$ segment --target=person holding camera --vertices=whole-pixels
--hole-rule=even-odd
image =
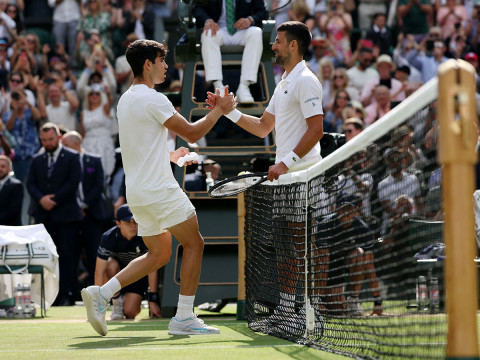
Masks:
[[[103,1],[99,0],[86,0],[87,7],[82,3],[81,7],[82,17],[77,28],[77,32],[76,49],[79,49],[82,54],[87,51],[88,44],[87,43],[93,31],[100,36],[100,44],[107,48],[111,49],[112,46],[110,38],[111,18],[109,13],[104,11],[103,5]]]
[[[422,76],[422,82],[425,83],[437,75],[437,70],[439,65],[449,59],[445,56],[446,48],[445,43],[440,39],[433,40],[428,37],[417,47],[407,53],[405,57],[409,64],[411,65],[421,72]]]
[[[342,55],[345,63],[349,63],[352,56],[352,54],[349,35],[353,28],[353,21],[351,15],[344,10],[344,0],[330,0],[328,3],[328,7],[327,12],[321,15],[319,25],[321,31],[327,34],[327,37],[337,52]]]
[[[397,7],[397,19],[403,33],[408,34],[413,34],[417,42],[422,41],[427,35],[432,22],[433,10],[430,0],[398,0]]]
[[[91,52],[88,56],[85,57],[85,67],[77,81],[76,88],[78,94],[81,100],[85,103],[85,99],[89,90],[87,85],[91,85],[94,83],[105,83],[108,87],[111,93],[116,93],[117,84],[115,71],[110,61],[109,61],[107,53],[100,43],[96,43],[96,45],[92,47]],[[102,103],[105,103],[107,99],[102,95]]]
[[[112,173],[115,166],[115,149],[111,134],[111,124],[112,120],[110,114],[113,102],[113,97],[108,87],[103,84],[91,84],[85,100],[86,104],[85,109],[82,110],[80,117],[80,132],[83,138],[83,148],[88,152],[100,155],[107,180]],[[103,105],[102,103],[102,93],[106,95],[107,100]]]
[[[13,162],[13,168],[16,178],[24,182],[33,156],[38,150],[40,146],[38,138],[37,123],[41,117],[39,110],[27,101],[26,94],[22,89],[12,90],[10,102],[10,109],[4,114],[3,121],[7,129],[13,136],[17,144],[14,148],[16,156]]]
[[[465,7],[460,1],[456,0],[446,0],[445,5],[439,6],[437,12],[436,17],[438,26],[441,27],[441,33],[443,34],[443,38],[446,39],[451,36],[462,27],[464,23],[468,20],[468,15]]]
[[[78,126],[76,116],[76,111],[79,106],[79,102],[75,94],[75,92],[66,90],[61,81],[60,85],[53,79],[47,77],[44,81],[40,81],[37,86],[38,106],[42,118],[48,118],[49,121],[54,123],[69,130],[77,130]]]

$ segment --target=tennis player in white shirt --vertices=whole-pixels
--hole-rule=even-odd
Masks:
[[[323,133],[322,87],[318,79],[306,65],[303,55],[311,43],[311,34],[305,24],[297,21],[288,21],[277,27],[277,36],[272,48],[275,54],[276,62],[284,67],[285,71],[266,109],[261,118],[244,114],[236,109],[225,116],[249,132],[262,138],[266,136],[275,128],[276,140],[276,157],[275,164],[270,166],[267,177],[271,181],[288,172],[304,169],[321,160],[320,143]],[[280,286],[280,302],[271,319],[281,327],[301,333],[305,331],[305,314],[302,309],[298,317],[295,313],[295,295],[299,273],[296,269],[302,268],[304,246],[301,234],[292,229],[291,234],[292,238],[291,242],[282,242],[276,250],[279,257],[278,267]],[[282,200],[274,197],[272,209],[272,232],[287,227],[294,229],[302,228],[302,215],[289,216],[282,213]],[[221,97],[209,93],[207,102],[214,110]],[[277,200],[279,206],[275,206]]]
[[[283,65],[285,71],[266,109],[261,118],[244,114],[237,109],[226,115],[232,121],[244,129],[255,135],[264,138],[275,128],[277,150],[275,165],[271,166],[268,173],[268,179],[273,180],[290,171],[294,171],[305,168],[321,160],[319,141],[323,135],[322,87],[318,79],[307,66],[302,56],[311,44],[311,34],[305,24],[297,21],[288,21],[277,27],[277,36],[275,42],[272,46],[277,64]],[[208,96],[207,102],[214,109],[216,100],[220,98],[212,94]]]
[[[138,235],[142,236],[145,243],[149,250],[147,254],[136,259],[103,286],[91,286],[82,290],[82,298],[87,309],[88,319],[94,329],[101,335],[106,335],[108,331],[105,316],[107,305],[114,294],[126,286],[168,263],[171,255],[171,234],[183,245],[183,257],[180,274],[181,282],[177,313],[169,325],[169,334],[176,335],[212,334],[219,333],[219,329],[207,325],[193,313],[193,304],[200,276],[204,241],[200,233],[195,209],[186,195],[179,186],[171,171],[170,162],[177,163],[178,159],[190,153],[185,147],[169,152],[167,145],[167,131],[172,131],[190,143],[194,143],[212,129],[221,116],[232,111],[236,105],[236,99],[227,89],[224,96],[217,90],[216,106],[205,117],[191,124],[177,112],[167,97],[153,89],[154,85],[164,82],[167,68],[165,61],[166,50],[162,44],[151,40],[137,40],[127,47],[126,57],[134,75],[134,83],[120,98],[117,109],[122,157],[126,178],[126,188],[129,205],[138,225]]]

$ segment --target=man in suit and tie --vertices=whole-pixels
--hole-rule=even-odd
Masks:
[[[262,32],[262,20],[267,19],[268,13],[263,0],[213,0],[205,3],[199,2],[194,6],[193,13],[198,28],[203,29],[201,37],[201,48],[205,71],[206,81],[213,81],[214,88],[220,88],[223,95],[223,78],[220,45],[241,45],[245,46],[242,60],[240,82],[236,95],[240,103],[250,103],[255,102],[250,92],[249,85],[257,82],[258,69],[263,51]]]
[[[23,185],[19,180],[13,177],[12,168],[12,162],[10,158],[4,155],[0,155],[0,225],[4,225],[15,226],[22,225],[21,215],[24,192]]]
[[[80,226],[80,247],[85,247],[87,265],[87,269],[89,274],[88,281],[89,285],[93,285],[97,252],[100,243],[100,239],[105,229],[105,221],[109,216],[113,219],[113,214],[109,214],[106,204],[106,200],[104,194],[104,173],[101,158],[92,154],[86,153],[82,147],[82,137],[77,131],[70,131],[63,135],[62,140],[62,145],[79,153],[82,172],[82,178],[80,184],[77,198],[82,210],[82,215],[83,219]]]
[[[60,275],[60,290],[55,305],[66,306],[74,304],[74,293],[77,282],[77,259],[76,254],[79,224],[82,219],[81,210],[77,200],[77,194],[79,183],[81,179],[81,169],[78,153],[64,147],[60,142],[61,135],[57,125],[49,122],[42,126],[40,130],[40,139],[45,151],[34,156],[30,168],[27,180],[27,189],[34,204],[34,217],[36,223],[43,223],[54,241],[59,255]]]

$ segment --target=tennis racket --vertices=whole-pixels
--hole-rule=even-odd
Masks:
[[[218,198],[230,196],[243,192],[247,189],[267,181],[267,172],[263,173],[253,173],[240,175],[225,179],[211,187],[208,192],[209,196],[213,198]]]

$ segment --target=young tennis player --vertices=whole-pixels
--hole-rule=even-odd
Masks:
[[[181,282],[177,314],[170,320],[169,333],[175,335],[213,334],[219,333],[219,329],[206,325],[193,314],[194,300],[200,276],[204,241],[199,231],[195,209],[173,176],[169,162],[175,163],[181,157],[190,153],[183,147],[169,153],[167,145],[167,130],[171,130],[190,143],[195,142],[211,130],[221,115],[230,113],[236,105],[235,97],[226,90],[224,96],[217,90],[217,106],[203,118],[193,123],[189,122],[177,112],[167,97],[153,89],[154,85],[164,82],[167,68],[165,61],[167,51],[162,44],[151,40],[137,40],[127,47],[126,57],[134,75],[134,83],[120,98],[117,109],[122,157],[126,178],[126,189],[129,205],[138,225],[138,235],[142,237],[148,249],[148,253],[134,260],[114,277],[101,287],[91,286],[82,290],[81,294],[87,310],[88,319],[93,328],[101,335],[106,335],[108,331],[105,316],[107,305],[114,294],[121,289],[163,266],[169,261],[171,253],[171,234],[183,245],[183,257],[180,274]]]

